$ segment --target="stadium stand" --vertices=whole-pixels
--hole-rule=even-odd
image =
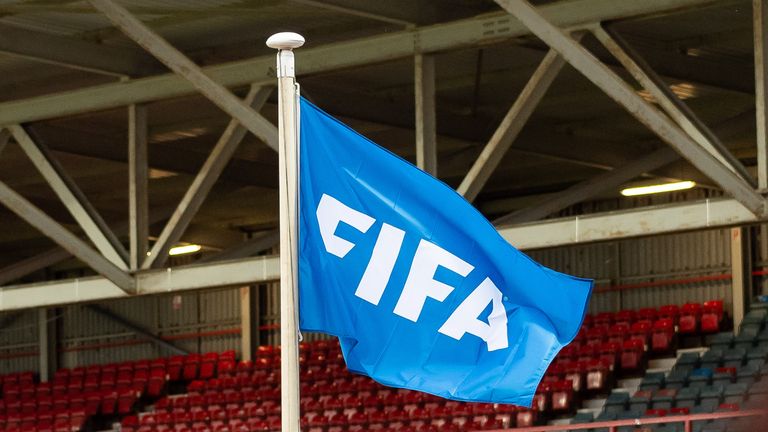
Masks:
[[[300,344],[302,425],[306,430],[316,432],[377,430],[397,432],[494,430],[537,425],[548,422],[587,423],[594,421],[737,410],[743,407],[765,406],[768,401],[768,364],[768,334],[765,310],[748,313],[737,335],[720,331],[725,327],[721,301],[697,305],[605,313],[587,317],[575,341],[562,350],[545,375],[530,409],[506,405],[453,402],[415,391],[383,387],[369,378],[348,373],[336,340]],[[260,346],[253,362],[236,360],[234,351],[200,354],[58,370],[50,383],[38,383],[31,372],[3,375],[0,426],[5,431],[32,432],[72,432],[82,430],[120,430],[124,432],[243,432],[280,430],[279,347]],[[674,356],[681,337],[703,336],[709,350],[680,351],[669,371],[649,369],[655,358]],[[705,432],[723,431],[722,420],[696,426],[695,430]],[[676,425],[661,425],[649,430],[665,431],[678,430]],[[637,381],[635,389],[622,388],[619,383]],[[593,401],[603,401],[598,410]]]

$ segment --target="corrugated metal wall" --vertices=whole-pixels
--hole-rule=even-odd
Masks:
[[[538,261],[559,271],[596,279],[598,287],[631,285],[662,280],[695,278],[700,276],[730,273],[730,235],[728,229],[718,229],[587,245],[532,251],[528,254]],[[666,304],[683,304],[687,302],[701,302],[714,299],[724,299],[728,309],[731,303],[731,280],[715,281],[686,283],[606,292],[594,294],[590,306],[590,312],[612,311],[623,309],[636,309],[644,307],[656,307]]]
[[[721,229],[542,250],[530,251],[529,255],[536,260],[559,271],[596,279],[599,287],[635,284],[662,280],[679,279],[730,272],[730,230]],[[171,343],[193,352],[236,350],[239,355],[240,298],[238,288],[214,291],[119,300],[108,304],[109,309],[153,332],[173,339]],[[60,308],[58,317],[60,332],[61,367],[116,362],[132,359],[157,357],[170,354],[149,343],[140,342],[132,332],[82,305]],[[670,303],[701,302],[712,299],[724,299],[730,308],[730,280],[679,284],[597,293],[593,297],[590,306],[591,312],[614,311],[624,308],[656,307]],[[37,369],[37,311],[24,311],[14,318],[12,313],[0,314],[0,323],[7,319],[10,324],[0,330],[0,373]],[[268,328],[279,323],[279,284],[271,284],[260,287],[260,325],[267,327],[262,333],[262,343],[279,344],[279,332]],[[325,336],[307,333],[305,340],[314,340]]]

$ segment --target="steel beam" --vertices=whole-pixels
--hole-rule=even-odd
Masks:
[[[235,151],[244,138],[248,130],[237,121],[233,119],[226,128],[173,214],[161,233],[142,265],[143,269],[156,268],[163,265],[167,259],[169,250],[181,237],[232,157]],[[272,91],[272,87],[261,87],[253,86],[244,100],[248,107],[256,111],[264,104]]]
[[[738,329],[743,319],[751,298],[752,286],[752,260],[750,234],[750,229],[743,227],[736,227],[730,229],[730,235],[731,245],[730,249],[732,282],[732,312],[734,330]]]
[[[70,252],[60,247],[55,247],[46,251],[31,257],[9,265],[0,269],[0,286],[7,284],[28,275],[64,261],[73,256]],[[169,208],[155,208],[151,213],[149,223],[152,224],[168,218],[173,210]],[[128,220],[115,225],[115,232],[121,233],[125,232],[129,225]]]
[[[228,287],[234,287],[275,281],[279,279],[279,264],[277,256],[268,256],[231,261],[139,272],[135,275],[137,288],[135,296],[176,293],[194,290]],[[105,277],[88,277],[35,284],[8,286],[0,290],[0,311],[22,309],[39,306],[47,306],[100,301],[112,299],[126,298],[131,296]]]
[[[38,170],[88,237],[105,258],[120,269],[127,270],[127,251],[88,200],[76,184],[52,155],[50,151],[42,142],[33,140],[22,126],[18,125],[7,126],[18,144]]]
[[[248,240],[217,253],[203,258],[198,261],[204,263],[227,260],[245,258],[264,252],[275,246],[279,243],[279,230],[273,230]]]
[[[38,343],[38,348],[39,376],[41,382],[48,382],[52,380],[55,372],[58,368],[58,336],[56,333],[56,309],[40,308],[37,311]]]
[[[128,293],[134,291],[134,282],[133,278],[80,239],[10,188],[4,183],[0,181],[0,203],[51,239],[100,274],[107,278],[118,287]]]
[[[92,304],[87,306],[88,309],[122,326],[131,331],[141,338],[147,340],[168,351],[168,353],[179,355],[186,355],[190,352],[181,348],[161,338],[142,326],[128,319],[105,307],[97,304]]]
[[[222,85],[210,77],[198,66],[183,54],[137,19],[124,8],[110,0],[88,0],[90,4],[102,13],[118,28],[177,74],[185,79],[212,102],[235,119],[257,137],[270,147],[277,151],[277,132],[275,127],[266,119],[251,108]]]
[[[758,217],[740,205],[737,200],[724,198],[676,204],[647,207],[629,210],[555,219],[503,227],[499,227],[499,233],[514,246],[520,249],[535,249],[653,235],[692,230],[727,227],[764,221],[766,217]]]
[[[753,186],[757,185],[751,175],[739,160],[732,155],[710,128],[706,126],[692,110],[676,95],[664,81],[636,51],[612,28],[604,29],[600,24],[592,29],[596,37],[603,45],[624,67],[644,89],[648,91],[662,108],[678,125],[685,132],[697,143],[732,171],[738,174]]]
[[[753,213],[761,215],[765,212],[765,200],[743,179],[725,166],[705,149],[699,145],[666,116],[643,99],[619,77],[583,47],[574,41],[539,13],[531,4],[524,0],[494,0],[503,8],[526,24],[532,32],[560,54],[575,68],[617,102],[638,120],[675,149],[701,171],[707,175],[728,193]]]
[[[129,182],[129,268],[136,271],[147,258],[149,235],[148,186],[148,137],[147,114],[146,106],[131,104],[128,109],[128,160]]]
[[[526,27],[511,16],[498,14],[484,16],[326,45],[302,50],[300,74],[310,74],[410,57],[418,53],[431,53],[513,39],[530,33]],[[186,80],[173,73],[140,79],[97,86],[0,104],[0,125],[25,122],[135,104],[190,94],[195,90]],[[652,0],[620,2],[613,0],[571,0],[542,5],[541,12],[552,22],[562,28],[579,28],[599,22],[636,18],[649,15],[677,12],[685,9],[721,4],[723,0]],[[204,73],[220,84],[230,87],[252,84],[265,85],[274,84],[274,55],[265,56],[203,68]]]
[[[768,190],[768,110],[765,105],[768,98],[768,50],[768,14],[768,0],[753,0],[753,22],[754,44],[755,79],[756,113],[757,168],[758,176],[758,187],[762,190]]]
[[[641,175],[662,167],[678,159],[678,155],[670,147],[664,147],[625,165],[579,183],[553,196],[548,197],[537,205],[517,211],[494,220],[495,225],[504,225],[528,222],[540,219],[572,205],[585,200],[607,190],[615,188],[623,183]]]
[[[552,247],[645,236],[692,230],[722,228],[761,222],[767,220],[754,215],[733,199],[716,199],[557,219],[498,228],[500,235],[520,250]],[[241,286],[273,282],[279,279],[279,259],[275,255],[237,260],[200,264],[174,268],[143,271],[136,274],[137,295],[163,294],[205,289]],[[101,277],[84,278],[4,287],[0,292],[0,311],[123,298],[129,296],[108,279]]]
[[[259,324],[260,318],[260,295],[260,285],[240,287],[241,331],[241,360],[250,361],[256,360],[256,348],[261,344]]]
[[[157,69],[160,65],[151,57],[139,50],[116,46],[110,46],[89,42],[79,39],[54,35],[20,28],[0,23],[0,52],[33,60],[66,67],[116,76],[135,76],[144,75]]]
[[[471,202],[475,199],[529,119],[535,108],[539,103],[566,62],[556,51],[550,49],[512,106],[509,110],[457,189],[457,192]]]
[[[437,176],[437,143],[435,97],[435,64],[434,57],[430,55],[416,54],[414,58],[414,83],[415,105],[416,161],[419,168],[433,176]]]

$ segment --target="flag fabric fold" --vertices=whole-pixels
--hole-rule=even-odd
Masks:
[[[539,264],[511,246],[479,212],[450,187],[353,131],[303,98],[300,103],[299,278],[300,329],[321,332],[338,336],[349,370],[369,376],[385,385],[422,391],[456,400],[530,405],[539,382],[559,350],[575,337],[585,315],[593,281],[558,273]]]

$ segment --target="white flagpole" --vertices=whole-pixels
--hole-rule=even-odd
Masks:
[[[278,107],[279,153],[280,264],[281,272],[280,286],[281,332],[281,396],[282,432],[296,432],[300,431],[298,322],[297,300],[298,244],[298,139],[298,87],[295,77],[294,58],[293,49],[304,45],[304,38],[300,35],[288,32],[275,34],[267,40],[267,45],[278,50],[277,59],[277,69],[279,97]]]

